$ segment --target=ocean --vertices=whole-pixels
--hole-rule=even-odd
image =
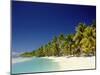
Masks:
[[[48,72],[48,71],[58,71],[59,70],[59,66],[57,62],[53,61],[52,59],[48,59],[48,58],[40,58],[40,57],[34,57],[34,58],[20,62],[12,63],[12,74],[18,74],[18,73],[35,73],[35,72]],[[17,57],[16,59],[18,59],[19,61],[23,60],[23,58],[20,58],[19,60]],[[15,58],[14,58],[15,59]],[[25,58],[24,59],[25,59]],[[27,58],[28,59],[28,58]]]

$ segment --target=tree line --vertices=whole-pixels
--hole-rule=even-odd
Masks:
[[[51,41],[37,49],[38,50],[34,50],[31,52],[26,52],[21,54],[20,56],[25,57],[30,57],[34,56],[38,57],[51,56],[94,56],[96,53],[96,21],[93,21],[91,25],[87,25],[83,23],[79,23],[76,27],[75,29],[75,33],[71,34],[66,34],[68,35],[61,34],[57,37],[58,36],[54,36],[54,37]]]

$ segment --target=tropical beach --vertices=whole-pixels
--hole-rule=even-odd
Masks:
[[[62,33],[59,37],[54,37],[53,40],[45,45],[42,46],[36,50],[34,50],[30,52],[24,52],[18,55],[20,56],[17,58],[12,59],[13,71],[13,73],[19,73],[36,72],[41,72],[52,71],[56,71],[73,70],[78,70],[91,69],[95,69],[96,65],[95,67],[96,62],[95,64],[96,59],[95,61],[96,49],[96,31],[95,27],[96,23],[94,22],[90,25],[92,26],[87,26],[83,24],[82,23],[77,26],[76,29],[76,33],[74,34],[70,34],[65,37]],[[42,68],[42,69],[40,68],[41,66]],[[24,67],[29,67],[27,68]],[[35,65],[35,69],[34,67]],[[20,67],[20,71],[19,69]]]
[[[96,68],[95,64],[96,58],[96,7],[94,6],[86,6],[76,5],[58,4],[48,3],[28,2],[12,1],[12,12],[13,16],[12,17],[13,21],[12,36],[12,74],[25,73],[45,72],[57,71],[61,71],[78,70],[90,69],[94,69]]]
[[[17,66],[18,67],[16,70],[14,66],[13,69],[14,74],[15,73],[19,73],[24,72],[22,73],[31,72],[38,72],[53,71],[60,71],[69,70],[67,71],[72,70],[78,70],[91,69],[95,69],[95,58],[93,55],[92,57],[39,57],[40,60],[41,58],[43,59],[39,61],[37,57],[35,60],[32,58],[19,58],[21,59],[14,61],[16,60],[12,60],[12,62],[13,66],[17,65]],[[28,66],[29,68],[28,69],[26,68],[28,70],[26,71],[23,69],[24,68]],[[26,62],[30,62],[31,63],[32,61],[32,64],[24,64]],[[23,68],[22,69],[18,70],[18,68],[21,68],[22,66]],[[23,63],[23,65],[19,65],[18,64],[22,63]],[[34,66],[38,68],[36,69],[35,71]],[[50,63],[49,63],[46,61],[50,61]],[[37,63],[34,61],[38,60],[37,61]],[[41,68],[39,67],[44,66]],[[46,68],[43,67],[48,67]],[[35,65],[34,63],[35,62]],[[40,62],[42,63],[39,63]],[[47,63],[44,63],[45,62]]]

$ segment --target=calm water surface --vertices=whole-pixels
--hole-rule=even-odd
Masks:
[[[27,60],[23,62],[15,63],[12,64],[12,72],[13,74],[20,73],[24,73],[37,72],[44,72],[51,71],[55,71],[59,70],[59,66],[58,63],[53,61],[52,59],[42,58],[36,57],[38,58],[32,58],[31,60]]]

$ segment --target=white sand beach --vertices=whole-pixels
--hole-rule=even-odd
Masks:
[[[71,70],[84,69],[95,69],[95,56],[91,57],[68,57],[70,58],[66,57],[49,57],[47,58],[52,59],[56,62],[59,62],[60,68],[60,70]]]

